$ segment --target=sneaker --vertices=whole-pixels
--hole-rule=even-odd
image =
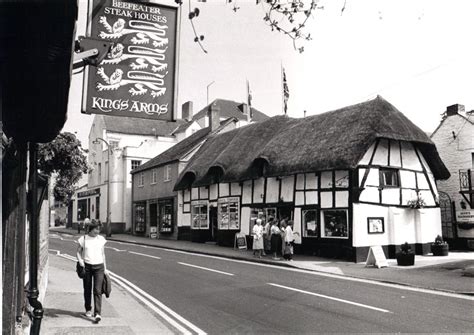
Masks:
[[[94,315],[92,315],[92,311],[90,310],[88,311],[86,311],[85,316],[90,318]]]
[[[96,314],[95,318],[95,322],[97,322],[97,323],[101,321],[101,316],[98,314]]]

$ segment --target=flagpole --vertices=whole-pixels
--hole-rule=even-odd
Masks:
[[[284,91],[283,74],[283,70],[282,61],[281,63],[281,67],[280,71],[281,79],[281,89],[282,105],[281,103],[283,115],[285,115],[284,104]]]

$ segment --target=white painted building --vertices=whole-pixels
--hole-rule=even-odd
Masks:
[[[130,170],[144,163],[177,143],[176,129],[184,123],[181,119],[176,122],[168,122],[143,119],[133,119],[109,116],[95,115],[89,135],[89,152],[88,161],[91,167],[91,171],[88,176],[88,183],[77,190],[74,196],[73,211],[73,226],[87,217],[105,222],[107,217],[107,189],[110,182],[110,209],[113,232],[129,231],[131,227],[131,177]]]
[[[449,174],[430,139],[394,107],[382,98],[378,97],[370,101],[302,119],[295,119],[279,116],[218,135],[205,142],[181,174],[174,188],[179,191],[178,200],[184,224],[190,227],[190,240],[198,242],[208,241],[214,235],[220,245],[233,245],[235,233],[239,232],[250,236],[257,215],[267,219],[270,215],[280,220],[285,218],[294,221],[293,230],[297,233],[296,252],[340,257],[360,261],[366,260],[370,246],[381,245],[388,257],[393,257],[402,243],[409,242],[418,254],[428,254],[430,245],[441,231],[441,220],[436,180],[449,178]]]
[[[469,243],[469,240],[473,241],[471,247],[474,248],[474,134],[474,111],[465,112],[465,106],[458,104],[447,107],[440,124],[430,137],[436,145],[439,153],[443,161],[451,174],[451,178],[439,182],[438,186],[439,190],[449,195],[450,199],[454,205],[455,215],[452,229],[444,232],[445,238],[456,239],[460,239],[460,247],[465,246]],[[468,212],[472,213],[471,220],[465,220],[458,218],[461,212]]]

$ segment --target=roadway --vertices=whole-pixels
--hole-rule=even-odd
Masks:
[[[146,294],[148,300],[164,305],[186,320],[187,328],[192,333],[225,334],[230,333],[370,333],[413,333],[417,332],[434,333],[472,332],[474,321],[473,297],[440,292],[403,288],[318,273],[303,270],[195,254],[172,250],[108,241],[106,248],[107,266],[117,280]],[[52,234],[50,240],[50,249],[61,253],[75,256],[77,246],[72,236]]]

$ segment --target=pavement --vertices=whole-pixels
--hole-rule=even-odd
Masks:
[[[269,255],[259,258],[254,257],[251,250],[240,250],[207,243],[146,238],[127,234],[113,234],[108,240],[190,252],[195,253],[295,268],[312,271],[404,286],[474,296],[474,252],[450,251],[448,256],[415,255],[415,266],[397,266],[396,259],[387,259],[388,267],[379,268],[365,264],[305,255],[294,255],[294,261],[275,260]],[[103,320],[100,324],[94,324],[82,315],[83,307],[82,288],[71,261],[50,253],[49,281],[44,304],[45,308],[45,315],[42,325],[42,334],[152,334],[147,329],[153,329],[153,334],[161,334],[176,333],[176,330],[140,303],[122,288],[114,284],[113,293],[109,299],[103,298],[104,311]],[[61,227],[50,228],[50,232],[78,236],[77,230]]]

